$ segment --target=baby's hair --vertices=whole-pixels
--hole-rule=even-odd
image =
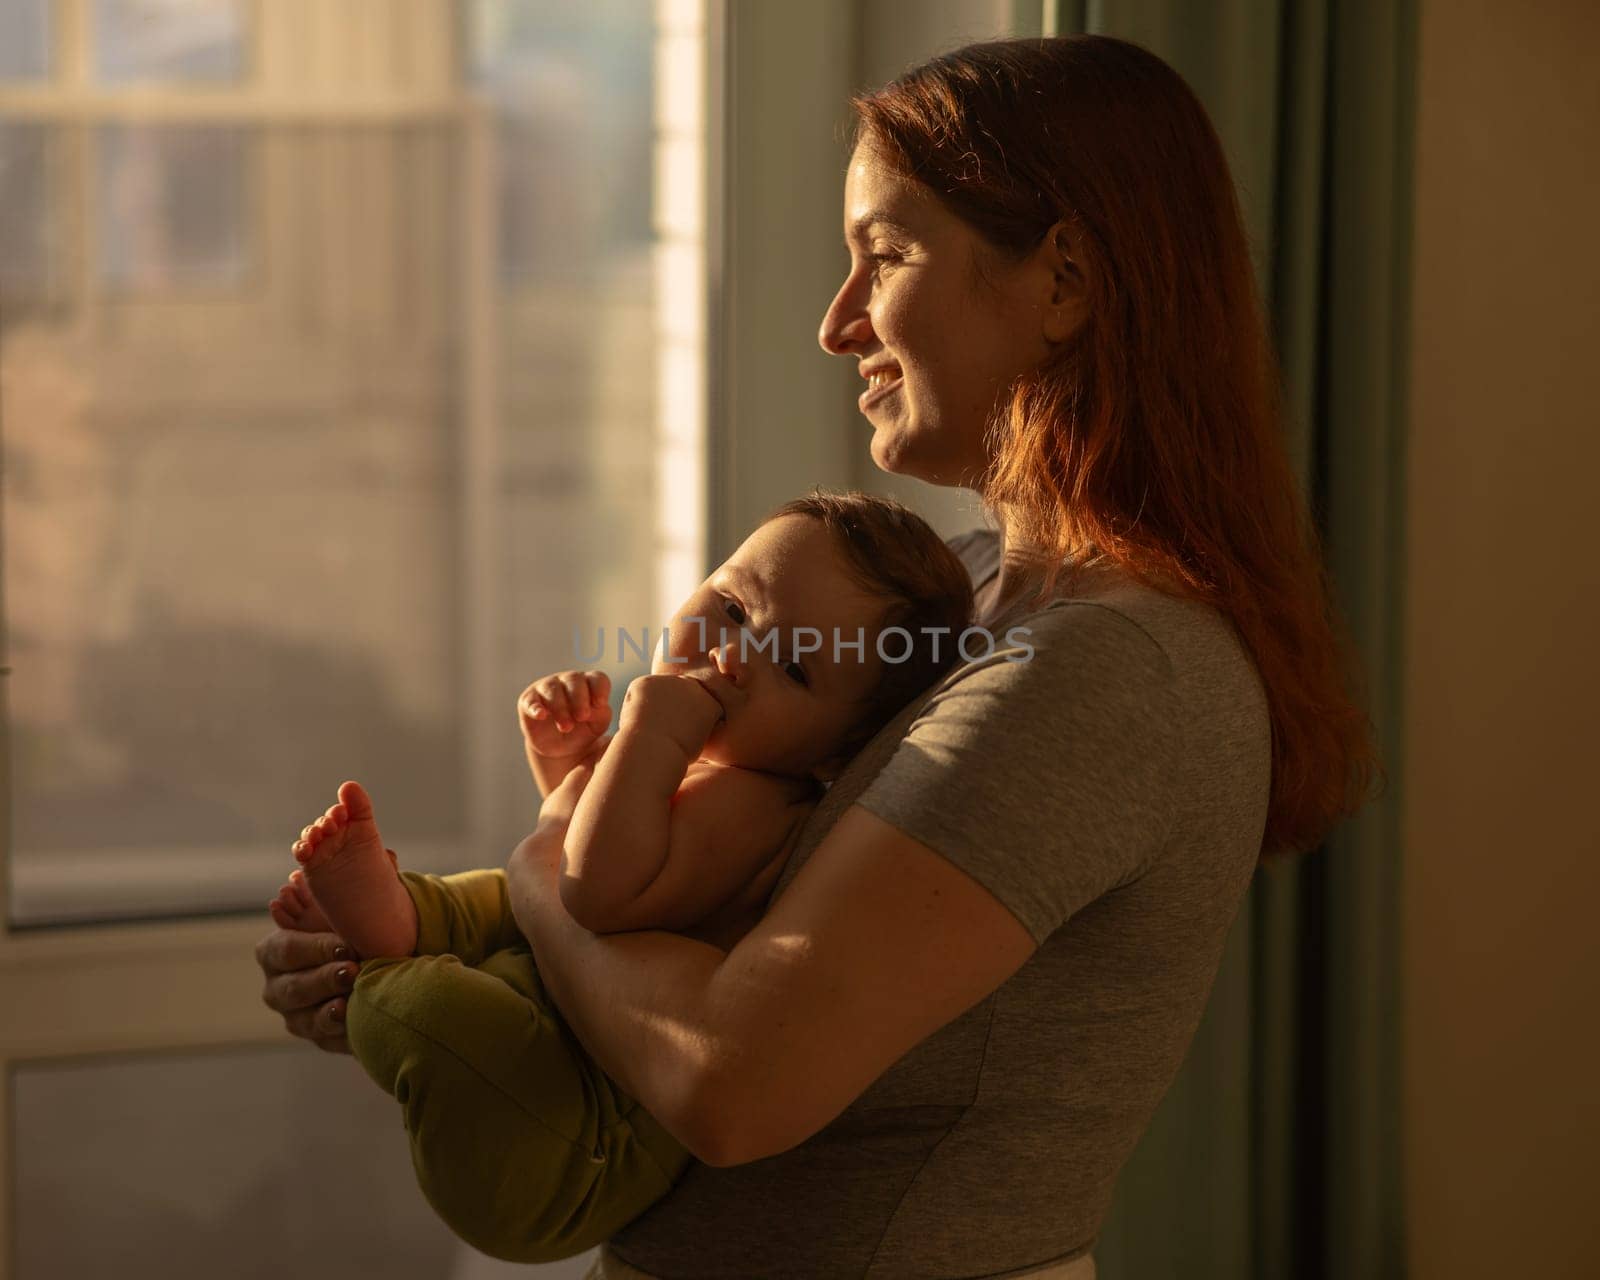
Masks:
[[[863,713],[846,735],[839,754],[848,757],[864,745],[907,703],[953,665],[957,656],[956,641],[973,616],[973,593],[969,574],[959,558],[927,522],[894,499],[857,491],[835,493],[816,490],[773,510],[762,523],[794,514],[819,520],[843,552],[848,571],[862,589],[888,598],[879,633],[898,626],[911,635],[911,648],[904,661],[883,662],[881,679],[865,701]],[[898,634],[885,640],[884,651],[897,659],[908,642]],[[868,635],[865,653],[874,653],[877,636]],[[944,628],[942,634],[929,634],[923,628]]]

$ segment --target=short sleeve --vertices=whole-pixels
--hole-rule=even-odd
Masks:
[[[1171,827],[1181,726],[1171,664],[1162,648],[1140,626],[1113,608],[1086,602],[1065,602],[1011,624],[988,655],[958,667],[937,684],[888,762],[857,800],[860,805],[955,863],[1002,902],[1040,944],[1084,905],[1134,878],[1159,852]]]

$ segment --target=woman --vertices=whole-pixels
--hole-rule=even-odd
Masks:
[[[1375,767],[1366,717],[1348,699],[1322,572],[1284,451],[1273,363],[1232,184],[1217,136],[1189,88],[1153,54],[1106,37],[972,45],[855,101],[859,129],[844,188],[850,271],[821,324],[822,347],[858,362],[874,461],[885,470],[978,489],[1000,530],[957,538],[990,633],[1027,626],[1028,639],[963,664],[887,726],[858,756],[817,809],[761,920],[727,952],[671,933],[587,934],[562,911],[556,884],[565,819],[558,801],[508,863],[514,909],[557,1004],[597,1060],[700,1158],[663,1200],[613,1238],[594,1274],[681,1276],[1093,1276],[1092,1249],[1118,1173],[1180,1065],[1206,1002],[1230,923],[1262,855],[1308,847],[1361,800]],[[297,1035],[340,1047],[334,937],[277,934],[260,945],[269,1002]],[[568,812],[584,781],[575,774],[561,794]]]

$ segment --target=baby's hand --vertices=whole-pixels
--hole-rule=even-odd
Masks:
[[[542,677],[527,687],[518,699],[519,720],[527,748],[537,755],[549,758],[566,758],[586,752],[606,730],[611,718],[609,677],[603,672],[573,670]]]
[[[693,677],[673,673],[669,674],[649,674],[638,677],[631,683],[625,694],[620,723],[623,728],[641,721],[670,736],[693,758],[699,754],[711,732],[724,717],[723,705],[706,683]]]

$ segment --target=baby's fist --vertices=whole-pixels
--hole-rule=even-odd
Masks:
[[[519,722],[528,747],[539,755],[559,758],[584,753],[605,731],[611,720],[609,677],[601,670],[572,670],[541,677],[526,688],[518,699]]]
[[[636,678],[626,690],[621,717],[624,726],[641,721],[669,734],[692,756],[697,755],[711,732],[724,715],[722,704],[703,681],[687,676],[675,674],[648,674]]]

